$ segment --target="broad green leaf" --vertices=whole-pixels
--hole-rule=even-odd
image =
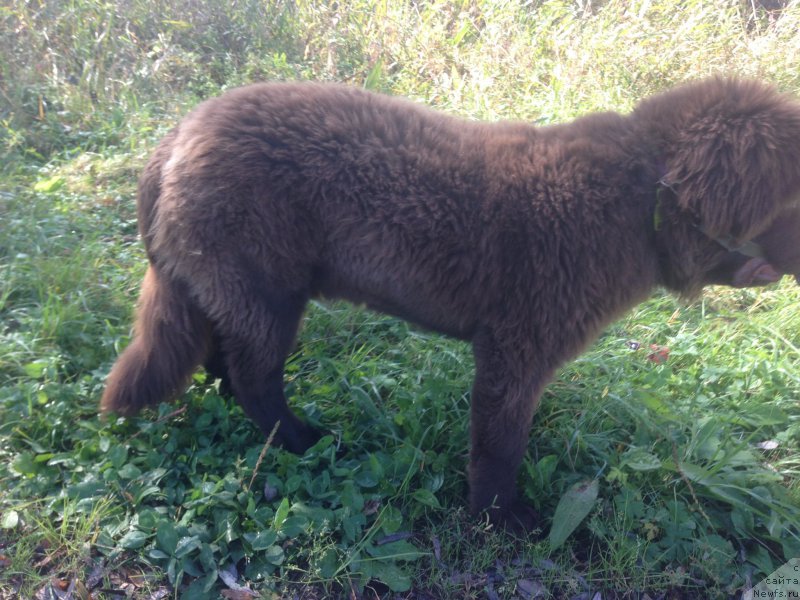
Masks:
[[[330,579],[336,574],[339,567],[339,558],[336,552],[333,548],[329,548],[323,553],[322,557],[315,562],[316,569],[317,569],[320,576],[325,579]]]
[[[722,443],[722,426],[718,421],[710,418],[702,418],[698,423],[699,427],[693,433],[693,438],[690,444],[691,449],[693,455],[705,460],[712,460],[720,450]]]
[[[279,530],[288,516],[290,509],[290,505],[288,499],[284,497],[276,510],[275,515],[273,521],[273,525],[274,529]]]
[[[558,463],[558,458],[554,453],[541,458],[531,470],[540,488],[543,488],[549,485]]]
[[[64,185],[65,181],[63,177],[57,175],[47,179],[39,181],[33,185],[36,192],[47,193],[51,193],[56,191]]]
[[[167,569],[167,577],[171,584],[177,586],[182,578],[183,574],[182,570],[179,570],[178,563],[177,559],[173,557],[169,561]]]
[[[754,516],[752,512],[748,510],[744,510],[738,506],[734,506],[730,515],[731,521],[738,534],[744,536],[749,536],[753,534],[754,528]]]
[[[283,563],[285,559],[284,551],[281,547],[277,545],[273,545],[266,549],[264,553],[264,557],[269,563],[277,566]]]
[[[12,469],[21,475],[31,477],[36,474],[39,469],[36,463],[34,455],[30,452],[21,452],[12,463]]]
[[[150,530],[155,529],[163,522],[164,516],[150,508],[145,507],[140,509],[137,516],[137,523],[138,527],[144,530]]]
[[[209,544],[202,544],[199,551],[197,559],[205,573],[218,572],[218,564],[217,559],[215,556],[215,548],[217,547]]]
[[[699,483],[707,484],[714,481],[714,475],[709,471],[699,465],[687,462],[681,462],[678,466],[679,471],[690,480]]]
[[[785,558],[786,557],[800,557],[800,540],[793,537],[785,536],[781,539],[781,543]]]
[[[200,539],[196,536],[185,536],[187,537],[180,538],[178,542],[174,553],[177,558],[183,558],[200,546]]]
[[[632,447],[622,455],[621,459],[624,465],[635,471],[649,471],[659,469],[662,465],[660,459],[650,452],[642,448]]]
[[[755,427],[764,426],[779,426],[788,423],[789,418],[785,412],[781,410],[778,406],[766,404],[755,404],[751,403],[746,408],[744,407],[740,414],[741,420]]]
[[[235,540],[241,535],[238,526],[237,515],[233,513],[226,513],[218,516],[219,520],[217,524],[217,532],[227,544]]]
[[[442,508],[436,496],[430,491],[426,489],[421,488],[414,491],[413,498],[418,502],[424,505],[437,509]]]
[[[215,571],[204,576],[195,579],[181,594],[181,598],[190,598],[193,600],[213,600],[220,597],[217,593],[213,593],[212,589],[217,579],[218,575]]]
[[[137,530],[130,531],[120,539],[119,544],[121,548],[129,550],[141,548],[146,543],[148,536],[144,531]]]
[[[254,551],[261,551],[265,550],[274,544],[277,538],[277,533],[271,529],[265,529],[257,534],[251,542],[251,546]]]
[[[107,457],[110,461],[115,470],[119,470],[124,465],[128,455],[128,450],[126,446],[119,444],[112,447],[107,453]]]
[[[281,525],[279,532],[289,538],[294,538],[307,529],[309,521],[305,516],[292,516],[286,518]]]
[[[388,535],[397,532],[403,524],[403,516],[400,510],[393,506],[387,506],[382,512],[380,522],[383,532]]]
[[[360,487],[365,488],[370,488],[374,487],[378,484],[378,480],[372,471],[366,470],[362,470],[354,475],[353,479]]]
[[[549,536],[551,548],[558,549],[590,512],[596,501],[599,489],[598,481],[595,479],[590,481],[579,482],[566,491],[558,503]]]
[[[391,562],[376,561],[371,564],[372,577],[387,585],[392,592],[401,592],[408,591],[411,587],[412,580],[410,575],[402,570],[399,566]]]
[[[163,521],[157,526],[156,533],[156,538],[157,546],[163,551],[169,555],[174,555],[179,541],[179,535],[174,524],[168,521]]]
[[[393,560],[414,561],[427,553],[421,551],[408,540],[398,540],[389,543],[371,546],[367,548],[367,553],[374,558],[384,560]]]
[[[30,378],[35,379],[42,377],[42,376],[49,365],[50,361],[46,359],[39,359],[32,362],[25,364],[23,368],[25,372]]]
[[[354,541],[360,537],[362,529],[366,521],[366,519],[363,513],[358,513],[349,516],[342,520],[342,528],[344,535],[344,539],[347,541]]]
[[[140,477],[142,473],[140,469],[131,463],[127,463],[118,471],[118,475],[123,479],[128,480],[134,479]]]

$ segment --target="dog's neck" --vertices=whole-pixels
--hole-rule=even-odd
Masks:
[[[753,258],[764,258],[765,254],[762,246],[753,240],[748,240],[738,243],[730,236],[716,237],[708,231],[702,223],[696,223],[695,228],[705,236],[729,252],[735,252]],[[672,192],[673,196],[678,195],[673,186],[666,178],[666,176],[662,176],[657,184],[653,214],[653,228],[656,232],[660,231],[663,221],[663,204],[666,191]]]

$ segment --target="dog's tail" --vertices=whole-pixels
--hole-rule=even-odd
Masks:
[[[127,415],[135,414],[143,407],[174,398],[186,387],[194,369],[206,359],[211,346],[211,326],[204,314],[196,307],[182,287],[163,276],[151,265],[147,270],[142,286],[138,307],[133,340],[117,360],[108,377],[101,403],[101,411]]]

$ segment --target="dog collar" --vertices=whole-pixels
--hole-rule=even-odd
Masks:
[[[698,225],[697,229],[709,238],[730,252],[735,252],[753,258],[765,258],[765,254],[761,245],[753,241],[747,241],[740,244],[736,245],[731,237],[727,236],[720,238],[715,237],[706,231],[704,227]]]
[[[716,237],[712,235],[701,225],[694,226],[707,237],[718,244],[726,250],[730,252],[735,252],[753,258],[765,258],[765,254],[762,246],[756,242],[752,241],[746,241],[737,245],[731,236],[720,237]],[[663,221],[662,210],[662,193],[664,189],[671,189],[673,188],[662,180],[656,192],[656,201],[654,209],[653,225],[654,231],[660,231]]]

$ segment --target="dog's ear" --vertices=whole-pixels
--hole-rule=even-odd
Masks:
[[[687,214],[709,235],[739,242],[750,239],[765,229],[800,189],[800,103],[779,93],[773,88],[756,82],[719,79],[713,79],[676,90],[674,106],[667,108],[671,92],[662,95],[663,105],[677,122],[665,138],[666,170],[665,181],[675,192],[680,211]]]

